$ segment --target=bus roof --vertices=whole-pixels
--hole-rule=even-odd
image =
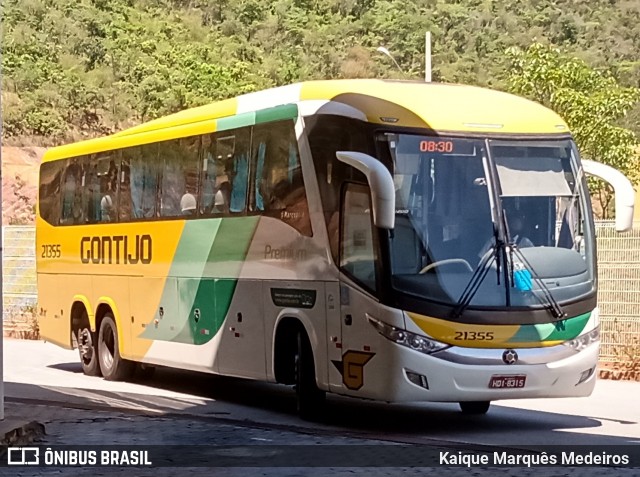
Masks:
[[[186,110],[139,125],[109,136],[54,148],[47,151],[43,161],[76,156],[152,142],[250,125],[271,120],[297,117],[299,112],[304,115],[322,112],[327,105],[338,105],[355,117],[374,123],[398,126],[425,128],[440,132],[456,132],[502,134],[568,134],[568,127],[556,113],[534,102],[506,93],[474,86],[373,79],[309,81],[265,90]]]

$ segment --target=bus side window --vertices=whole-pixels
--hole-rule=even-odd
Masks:
[[[248,155],[246,151],[242,151],[242,152],[234,156],[232,173],[231,190],[229,206],[229,212],[236,213],[244,212],[246,208],[249,173],[249,166]]]
[[[184,182],[185,186],[181,196],[180,209],[181,215],[186,216],[196,215],[197,211],[197,203],[199,171],[198,169],[201,144],[201,140],[200,136],[195,136],[186,138],[180,140],[183,152],[183,158],[182,158]]]
[[[229,211],[234,214],[244,213],[247,209],[249,187],[249,163],[251,139],[251,128],[242,128],[235,131],[235,145],[231,159],[226,165],[229,175],[229,181],[227,186],[230,186],[229,201]]]
[[[128,164],[129,172],[129,177],[124,177],[130,181],[128,187],[130,191],[129,197],[121,197],[121,219],[126,220],[131,219],[152,218],[156,217],[156,195],[158,183],[157,151],[158,151],[156,143],[142,146],[125,149],[122,151],[123,159]],[[122,217],[127,210],[131,211],[131,217]],[[121,176],[121,183],[123,179]]]
[[[223,179],[224,163],[221,156],[219,158],[216,152],[217,139],[215,134],[211,135],[206,135],[202,137],[202,148],[203,152],[201,181],[200,188],[201,193],[200,208],[200,214],[205,215],[217,214],[221,211],[215,209],[229,203],[227,198],[226,202],[220,187],[220,183]],[[232,135],[229,139],[233,139]]]
[[[162,165],[160,187],[160,216],[165,217],[175,217],[181,215],[180,208],[180,202],[184,189],[184,178],[181,161],[181,154],[179,141],[174,140],[165,142],[160,144],[160,153],[162,161]]]
[[[375,154],[370,148],[369,133],[360,121],[342,116],[327,115],[323,114],[306,118],[305,125],[308,131],[308,138],[317,179],[324,216],[329,236],[330,250],[335,263],[339,264],[339,214],[342,184],[346,181],[358,182],[366,185],[367,181],[362,172],[337,160],[335,151],[354,151]],[[383,151],[376,152],[381,159],[385,156]]]
[[[201,214],[206,215],[220,216],[243,213],[246,209],[248,176],[249,172],[248,163],[248,153],[250,142],[250,128],[243,128],[238,130],[224,131],[203,137],[203,148],[204,154],[201,181]]]
[[[62,205],[61,224],[79,224],[83,222],[82,200],[82,192],[84,185],[83,183],[84,177],[83,165],[84,157],[76,157],[68,160],[64,173],[62,195]]]
[[[255,173],[254,194],[255,210],[270,216],[278,218],[294,228],[304,235],[311,236],[312,234],[307,201],[296,138],[291,120],[282,122],[266,124],[256,128],[256,137],[254,149],[254,167]]]
[[[160,193],[160,215],[164,217],[194,216],[196,212],[196,204],[198,169],[198,158],[200,142],[199,136],[164,142],[160,146],[160,152],[163,159],[162,175]]]
[[[103,222],[113,222],[117,221],[118,191],[118,184],[120,159],[118,151],[114,151],[99,158],[98,168],[100,176],[100,220]]]
[[[85,215],[87,223],[95,223],[100,221],[100,204],[101,198],[99,181],[100,181],[97,162],[94,156],[90,156],[88,160],[85,175],[85,186],[83,189],[83,207],[85,210]]]
[[[65,161],[52,161],[43,163],[40,169],[39,200],[39,211],[40,215],[44,220],[53,225],[58,225],[60,218],[60,207],[61,177]]]
[[[129,159],[123,157],[121,161],[121,168],[118,180],[119,195],[118,206],[118,216],[120,221],[122,222],[131,220],[131,201],[130,178],[130,166]]]

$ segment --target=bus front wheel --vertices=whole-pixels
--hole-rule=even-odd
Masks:
[[[300,417],[306,420],[315,420],[320,418],[324,409],[325,393],[316,386],[315,369],[312,349],[308,338],[304,331],[298,331],[297,336],[295,360],[295,385],[297,401],[297,410]]]
[[[120,357],[117,329],[113,316],[108,312],[103,318],[100,327],[98,341],[98,356],[100,369],[104,378],[110,381],[118,381],[130,378],[134,369],[134,363]]]
[[[488,412],[490,405],[490,401],[468,401],[466,402],[461,402],[459,403],[461,410],[463,414],[476,415],[480,415],[485,414]]]

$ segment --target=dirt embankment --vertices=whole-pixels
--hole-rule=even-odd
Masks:
[[[39,165],[46,148],[42,147],[19,147],[3,146],[1,150],[2,164],[2,225],[25,225],[33,223],[37,192],[38,176]]]

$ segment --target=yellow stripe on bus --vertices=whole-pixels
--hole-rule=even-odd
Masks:
[[[505,326],[465,324],[453,322],[426,316],[410,312],[406,313],[421,330],[429,336],[441,342],[458,346],[480,348],[494,348],[498,345],[505,344],[517,333],[520,327],[517,325],[503,325]],[[513,347],[515,343],[509,343],[509,347]]]

